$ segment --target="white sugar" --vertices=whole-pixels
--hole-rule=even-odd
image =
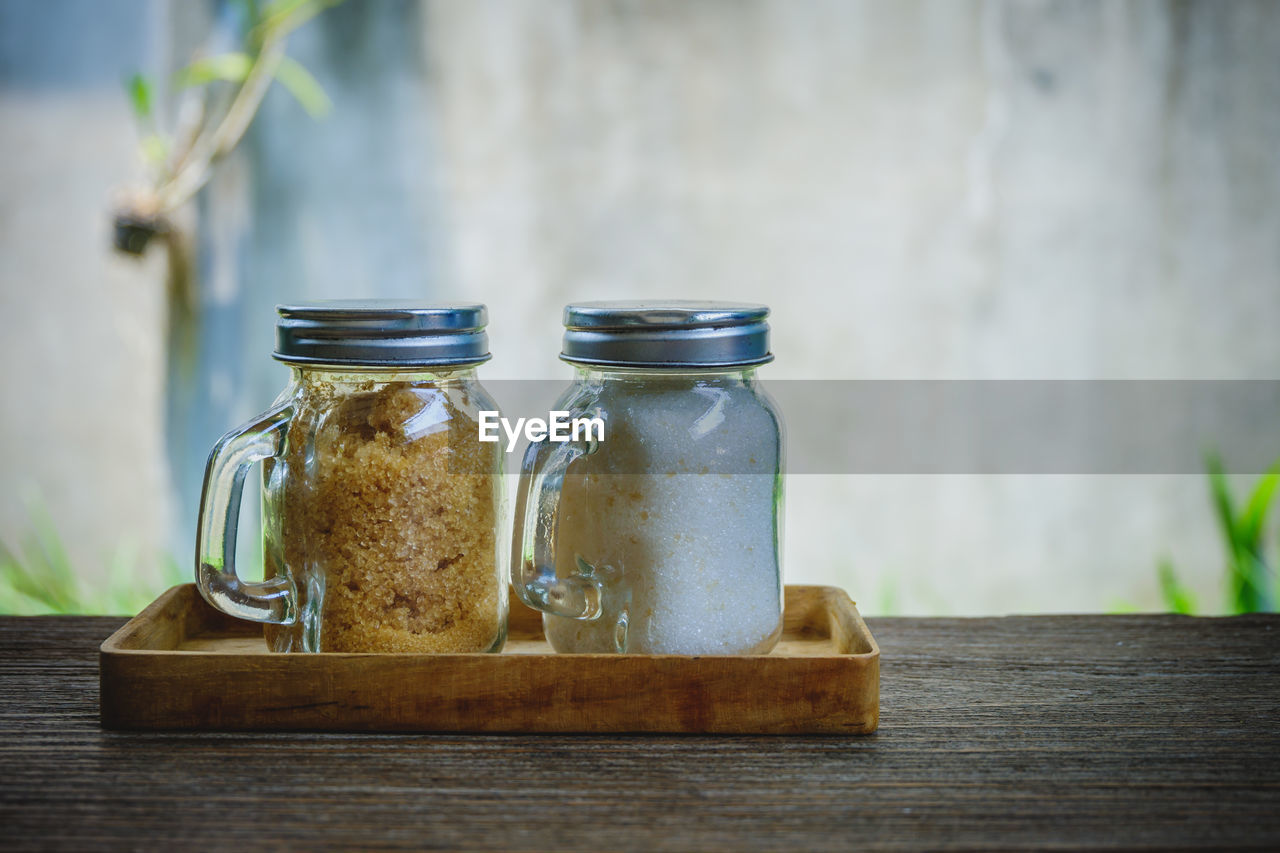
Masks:
[[[549,640],[559,652],[603,652],[619,650],[615,641],[625,636],[626,652],[696,654],[765,652],[775,643],[780,624],[780,580],[777,543],[778,427],[774,417],[747,385],[735,383],[710,387],[611,388],[608,382],[601,403],[610,416],[607,438],[596,454],[577,461],[565,481],[558,528],[557,563],[563,572],[580,558],[594,565],[605,589],[603,615],[591,622],[544,616]]]

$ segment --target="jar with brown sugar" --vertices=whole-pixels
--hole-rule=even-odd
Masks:
[[[483,652],[500,650],[506,638],[506,564],[498,533],[502,495],[501,444],[479,442],[478,413],[498,409],[476,377],[476,366],[489,359],[484,306],[476,305],[425,306],[377,301],[340,301],[278,307],[276,358],[292,368],[292,380],[268,411],[223,437],[213,449],[206,472],[197,539],[197,581],[207,602],[232,616],[267,623],[267,645],[279,652]],[[244,479],[252,463],[263,461],[264,582],[241,581],[234,566],[237,518]]]

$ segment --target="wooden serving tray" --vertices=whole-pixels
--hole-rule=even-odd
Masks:
[[[879,704],[879,648],[847,594],[835,587],[787,586],[783,637],[772,654],[752,656],[613,655],[554,654],[544,639],[540,615],[512,599],[508,643],[500,654],[274,654],[267,651],[260,626],[226,616],[204,603],[193,584],[174,586],[104,642],[100,649],[101,721],[108,728],[145,729],[540,732],[828,733],[865,734],[877,729]]]

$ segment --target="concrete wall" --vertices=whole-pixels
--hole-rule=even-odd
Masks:
[[[1071,3],[863,3],[841,2],[433,4],[427,20],[450,231],[450,281],[495,303],[495,371],[555,374],[556,305],[576,298],[690,294],[764,301],[775,307],[775,362],[762,376],[805,378],[1273,378],[1280,376],[1280,43],[1280,7],[1270,4]],[[869,605],[913,612],[1098,609],[1124,601],[1154,606],[1156,557],[1173,555],[1207,605],[1220,603],[1220,555],[1202,477],[877,477],[794,477],[789,485],[788,571],[794,579],[841,583]]]
[[[164,280],[159,256],[136,262],[112,254],[110,204],[114,190],[141,172],[135,157],[136,138],[121,83],[134,69],[160,66],[167,12],[164,3],[142,0],[29,3],[0,1],[0,365],[0,539],[15,549],[32,528],[32,511],[48,510],[61,534],[73,563],[89,574],[101,574],[115,554],[151,570],[171,524],[169,489],[163,454]],[[142,570],[139,583],[156,582]]]
[[[1280,6],[1264,2],[508,2],[349,3],[298,32],[292,47],[335,96],[335,115],[317,127],[280,93],[271,95],[247,145],[249,245],[239,262],[234,310],[243,327],[233,397],[205,427],[215,433],[264,403],[284,377],[268,360],[270,304],[281,299],[368,293],[485,300],[492,308],[493,377],[568,377],[556,359],[560,305],[575,298],[694,295],[763,301],[773,305],[776,361],[765,378],[1280,378]],[[132,167],[126,108],[116,86],[123,64],[167,63],[187,7],[135,2],[127,36],[101,30],[107,11],[66,1],[31,6],[0,0],[0,276],[6,411],[0,426],[0,533],[10,542],[24,523],[15,496],[38,487],[85,567],[126,534],[151,549],[165,546],[173,502],[164,489],[158,272],[114,259],[106,249],[105,198]],[[1220,555],[1202,477],[800,477],[789,483],[788,569],[791,580],[841,583],[873,611],[958,613],[1102,609],[1121,601],[1156,606],[1155,559],[1171,554],[1210,608],[1220,602]],[[77,46],[87,68],[75,81],[30,69]]]

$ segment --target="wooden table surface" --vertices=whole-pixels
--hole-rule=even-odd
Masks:
[[[362,848],[751,849],[1280,848],[1280,617],[1083,616],[988,619],[868,619],[882,649],[881,728],[869,737],[525,736],[117,733],[98,727],[97,646],[124,620],[86,617],[0,618],[0,848],[225,848],[350,846]]]

